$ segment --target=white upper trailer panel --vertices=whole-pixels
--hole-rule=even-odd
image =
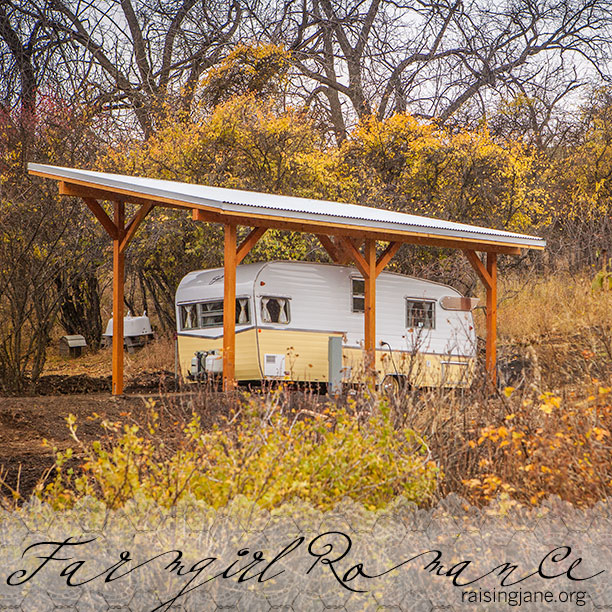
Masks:
[[[537,237],[447,221],[382,209],[351,204],[199,185],[156,179],[121,175],[30,163],[27,167],[31,173],[82,186],[96,188],[125,195],[128,202],[130,196],[144,198],[164,204],[172,204],[187,208],[199,208],[220,213],[237,214],[256,217],[260,215],[275,219],[288,219],[310,223],[331,223],[337,226],[355,226],[383,231],[398,235],[424,234],[431,236],[479,241],[509,246],[541,249],[545,247],[545,241]]]

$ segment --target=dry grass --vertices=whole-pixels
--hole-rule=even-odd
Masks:
[[[504,363],[510,360],[517,360],[522,368],[525,364],[531,368],[532,382],[541,390],[551,390],[570,386],[575,389],[595,378],[603,380],[612,372],[612,291],[591,290],[592,275],[586,274],[571,276],[564,271],[546,276],[532,274],[500,276],[499,282],[498,319],[498,350],[503,379]],[[476,325],[480,338],[485,336],[484,311],[480,307],[476,312]],[[481,305],[485,295],[480,295]]]
[[[132,354],[125,353],[125,361],[126,373],[131,376],[143,371],[156,371],[161,370],[170,371],[174,371],[175,363],[175,343],[173,338],[163,337],[156,340],[146,347]]]
[[[62,375],[87,375],[93,377],[103,377],[110,376],[112,372],[112,364],[111,347],[96,352],[88,352],[80,358],[74,359],[68,359],[61,356],[56,344],[49,349],[43,375],[57,374]],[[166,337],[160,337],[145,347],[131,354],[127,352],[124,353],[124,360],[125,374],[128,379],[140,373],[161,370],[173,372],[175,367],[174,348],[174,339]]]
[[[571,276],[565,273],[541,277],[533,275],[500,277],[498,295],[498,332],[500,341],[530,342],[544,336],[568,334],[572,335],[579,331],[591,328],[604,322],[612,320],[612,291],[591,290],[592,278],[587,275]],[[479,329],[483,329],[484,317],[479,316]]]

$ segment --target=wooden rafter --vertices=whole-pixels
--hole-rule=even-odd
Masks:
[[[219,223],[224,224],[227,222],[227,218],[219,213],[212,211],[194,208],[192,211],[192,217],[194,221],[209,223]],[[253,226],[253,220],[245,218],[243,222],[237,222],[236,225]]]
[[[161,205],[168,208],[172,208],[184,210],[185,206],[178,203],[167,202],[163,199],[153,198],[149,198],[142,194],[138,195],[122,190],[115,191],[89,187],[63,181],[59,182],[59,191],[60,195],[88,198],[99,200],[114,201],[120,198],[122,202],[138,205],[144,205],[148,204]]]
[[[395,242],[467,250],[483,250],[505,254],[518,255],[522,250],[518,247],[498,244],[486,241],[477,241],[461,238],[447,238],[419,233],[410,234],[406,233],[397,234],[372,228],[353,226],[345,224],[341,226],[322,222],[307,222],[258,215],[246,216],[235,213],[216,213],[205,210],[193,208],[193,220],[207,222],[230,223],[239,225],[271,228],[332,236],[336,238],[336,245],[343,245],[337,239],[341,236],[363,241],[364,237],[374,239],[378,241]]]

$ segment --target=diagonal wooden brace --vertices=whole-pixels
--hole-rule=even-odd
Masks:
[[[240,264],[242,261],[250,251],[264,234],[268,229],[264,227],[255,227],[241,243],[237,248],[236,257],[236,265]]]
[[[100,222],[112,239],[115,240],[118,238],[118,228],[109,217],[104,209],[95,199],[87,197],[83,199],[87,206]]]
[[[381,254],[377,260],[376,265],[376,276],[378,276],[397,252],[402,243],[398,242],[390,242],[385,251]]]
[[[493,284],[493,280],[491,276],[483,263],[480,258],[475,251],[471,250],[463,250],[464,253],[479,277],[482,282],[486,288],[490,289]]]
[[[149,203],[141,206],[137,213],[134,216],[129,223],[121,240],[120,248],[120,252],[124,252],[140,225],[144,219],[154,207],[153,203]]]
[[[370,269],[367,261],[366,260],[356,247],[350,238],[343,236],[339,236],[339,241],[345,249],[350,255],[353,261],[366,280],[370,275]],[[374,275],[376,270],[371,270]]]

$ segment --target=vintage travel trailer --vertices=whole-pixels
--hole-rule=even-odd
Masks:
[[[236,381],[285,380],[309,383],[332,383],[336,389],[339,381],[351,383],[364,379],[364,282],[357,269],[353,267],[319,263],[275,261],[237,266],[236,278]],[[378,382],[390,387],[408,383],[414,386],[465,386],[472,380],[476,352],[476,335],[471,311],[478,300],[463,297],[454,289],[446,285],[383,271],[376,280],[376,371]],[[195,380],[222,373],[223,295],[223,268],[191,272],[183,278],[176,292],[176,308],[179,358],[183,377]]]

